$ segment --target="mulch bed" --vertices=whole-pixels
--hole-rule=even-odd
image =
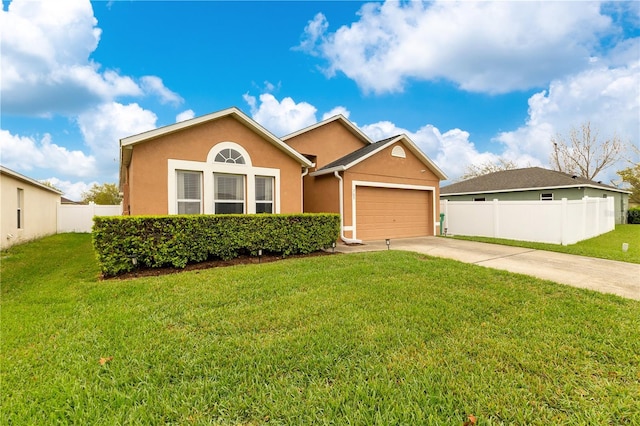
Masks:
[[[256,256],[243,255],[233,259],[227,260],[209,260],[202,262],[193,264],[189,264],[184,268],[167,267],[155,268],[140,267],[132,271],[113,277],[103,277],[104,280],[117,279],[122,280],[141,277],[159,276],[178,273],[186,271],[203,270],[213,268],[226,267],[238,265],[267,263],[279,261],[287,259],[312,257],[321,256],[332,255],[336,253],[321,251],[317,251],[312,253],[301,255],[291,255],[287,256],[277,255],[264,255],[259,258]]]

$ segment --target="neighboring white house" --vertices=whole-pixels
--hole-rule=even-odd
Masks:
[[[0,197],[1,201],[0,222],[0,248],[4,249],[18,243],[57,233],[57,207],[61,200],[62,193],[35,180],[20,174],[3,166],[0,166]]]

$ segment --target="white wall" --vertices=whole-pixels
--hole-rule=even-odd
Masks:
[[[456,235],[477,236],[568,245],[611,231],[615,228],[614,198],[590,198],[586,197],[581,200],[539,201],[502,201],[494,200],[490,202],[456,201],[441,200],[440,211],[445,214],[444,225],[448,234]]]
[[[92,230],[94,216],[117,216],[122,214],[122,205],[100,205],[92,204],[86,205],[58,204],[57,209],[57,233],[75,232],[88,233]]]
[[[9,170],[4,170],[0,175],[1,210],[0,215],[0,249],[5,249],[15,244],[31,240],[56,233],[56,206],[60,199],[60,193],[45,187],[39,183]],[[22,191],[21,204],[22,215],[21,228],[18,228],[17,212],[18,208],[18,190]]]

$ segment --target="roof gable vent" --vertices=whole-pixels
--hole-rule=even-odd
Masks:
[[[404,149],[401,146],[397,145],[392,149],[391,156],[401,158],[406,158],[406,154]]]

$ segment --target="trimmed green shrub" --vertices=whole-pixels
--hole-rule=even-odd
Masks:
[[[640,207],[636,207],[634,208],[630,208],[628,211],[628,224],[640,224]]]
[[[339,238],[340,224],[339,214],[260,214],[256,215],[196,215],[95,217],[92,234],[93,245],[104,276],[113,276],[131,271],[137,266],[153,268],[170,266],[183,269],[188,263],[196,263],[211,259],[231,259],[243,254],[257,255],[259,248],[265,253],[288,255],[310,253],[328,247]]]

